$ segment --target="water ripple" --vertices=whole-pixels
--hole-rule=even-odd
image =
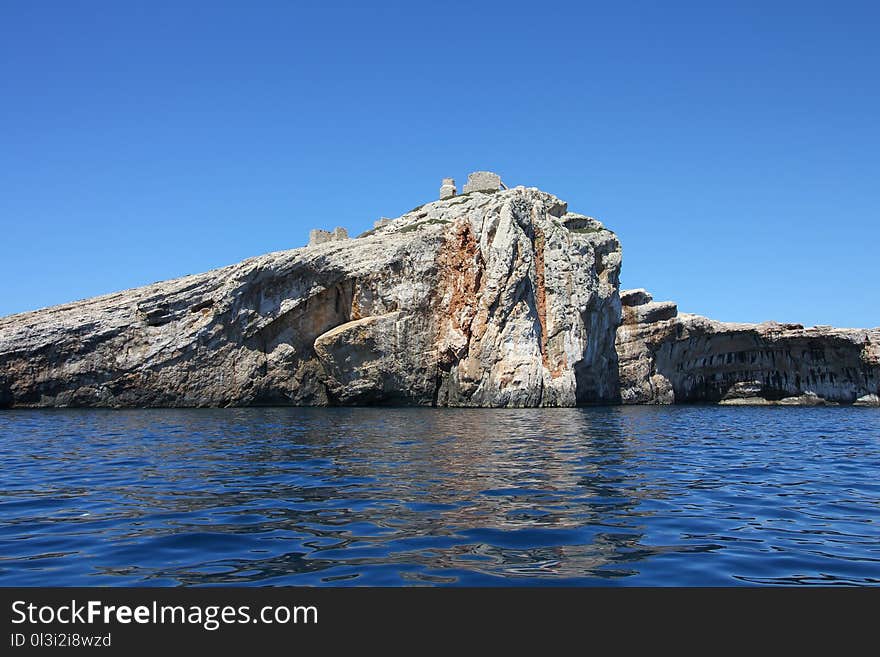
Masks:
[[[624,407],[534,410],[368,409],[92,410],[0,412],[0,584],[5,585],[543,585],[771,585],[880,584],[880,417],[875,409],[813,408]]]

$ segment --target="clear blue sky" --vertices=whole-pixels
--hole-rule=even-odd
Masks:
[[[624,248],[623,286],[650,288],[658,299],[676,299],[681,310],[733,321],[792,321],[849,326],[880,326],[877,284],[880,277],[880,9],[875,2],[356,2],[0,1],[0,316],[214,268],[269,251],[302,246],[310,228],[343,225],[354,233],[436,197],[442,176],[454,176],[461,185],[469,170],[492,169],[512,185],[538,186],[569,201],[570,209],[598,217],[619,234]]]

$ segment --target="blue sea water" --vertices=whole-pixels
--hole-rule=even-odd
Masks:
[[[0,410],[0,585],[667,585],[880,584],[880,410],[855,408],[736,408],[687,406],[508,410],[379,408],[174,410]]]

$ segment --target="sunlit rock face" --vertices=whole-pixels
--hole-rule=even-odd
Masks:
[[[615,235],[594,218],[569,212],[565,201],[535,188],[498,189],[494,178],[471,191],[428,204],[392,220],[383,218],[366,234],[350,240],[344,230],[314,231],[309,247],[272,253],[209,272],[92,299],[0,319],[0,407],[83,406],[174,406],[391,404],[494,407],[570,406],[599,403],[845,404],[880,405],[880,330],[840,329],[771,323],[737,325],[679,313],[675,303],[654,300],[645,289],[618,291],[622,249]]]
[[[697,315],[678,314],[674,304],[654,301],[644,289],[621,292],[623,306],[622,321],[617,333],[617,348],[620,364],[620,392],[623,403],[666,403],[711,402],[734,405],[759,404],[807,405],[829,403],[877,405],[880,385],[880,330],[840,329],[775,323],[749,324],[717,322]]]
[[[567,212],[566,203],[543,191],[522,187],[491,192],[473,192],[425,205],[354,239],[314,240],[310,247],[268,254],[214,271],[43,310],[0,319],[0,406],[213,406],[272,404],[311,405],[387,403],[463,406],[562,406],[618,400],[618,367],[614,341],[620,317],[618,283],[621,255],[617,237],[592,218]]]

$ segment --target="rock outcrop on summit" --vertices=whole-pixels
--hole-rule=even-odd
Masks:
[[[621,247],[616,236],[594,218],[569,212],[565,201],[535,188],[507,188],[495,173],[475,172],[458,196],[453,179],[443,179],[439,199],[394,219],[381,218],[372,230],[352,240],[345,229],[312,231],[308,247],[272,253],[209,272],[38,311],[0,318],[0,407],[100,406],[123,407],[394,404],[491,407],[569,406],[602,403],[844,404],[880,405],[880,330],[837,329],[786,324],[731,324],[679,313],[674,302],[655,302],[645,289],[620,292]]]
[[[558,406],[617,401],[615,334],[621,312],[618,294],[621,252],[617,237],[592,218],[568,212],[564,201],[531,187],[458,195],[422,206],[355,239],[314,237],[309,247],[273,253],[213,271],[83,301],[0,319],[0,406],[174,406],[390,404],[465,406]]]

